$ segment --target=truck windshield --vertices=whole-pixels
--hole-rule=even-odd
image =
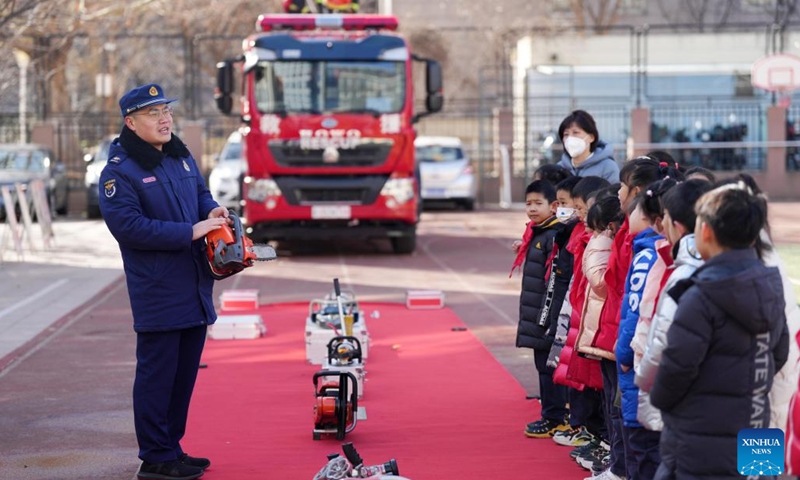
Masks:
[[[341,112],[381,114],[399,112],[403,108],[405,99],[405,66],[404,62],[379,61],[261,61],[255,69],[255,99],[258,110],[263,113],[330,113]]]

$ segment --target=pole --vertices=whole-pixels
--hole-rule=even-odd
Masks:
[[[13,52],[20,71],[19,74],[19,127],[20,131],[19,138],[19,142],[23,144],[27,143],[27,130],[26,126],[27,122],[27,70],[30,60],[30,56],[25,52],[15,48]]]

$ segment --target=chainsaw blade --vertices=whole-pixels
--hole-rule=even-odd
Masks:
[[[277,258],[277,254],[273,247],[268,245],[256,244],[248,247],[248,251],[252,252],[257,257],[256,260],[259,261],[268,261],[273,260]]]

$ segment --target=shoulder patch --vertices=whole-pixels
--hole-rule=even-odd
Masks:
[[[119,158],[121,157],[115,156],[108,160],[109,163],[113,163],[116,164],[120,163],[121,159]]]
[[[190,168],[186,160],[183,160],[183,165],[184,169],[188,172],[190,171]]]
[[[105,195],[107,198],[111,198],[115,195],[116,191],[116,184],[115,179],[111,179],[104,182],[104,187]]]

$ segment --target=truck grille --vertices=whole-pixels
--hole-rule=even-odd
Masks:
[[[366,205],[374,203],[387,180],[389,175],[362,175],[358,176],[346,175],[339,176],[329,175],[307,176],[273,176],[289,205],[337,204]]]
[[[362,139],[360,144],[356,147],[351,149],[338,149],[338,161],[327,163],[323,161],[323,149],[302,149],[299,140],[270,140],[268,146],[277,164],[287,167],[313,167],[334,168],[344,166],[379,166],[385,163],[394,143],[393,139]]]
[[[341,189],[337,190],[309,189],[300,189],[295,193],[300,204],[336,203],[362,204],[364,196],[365,190],[361,189]]]

